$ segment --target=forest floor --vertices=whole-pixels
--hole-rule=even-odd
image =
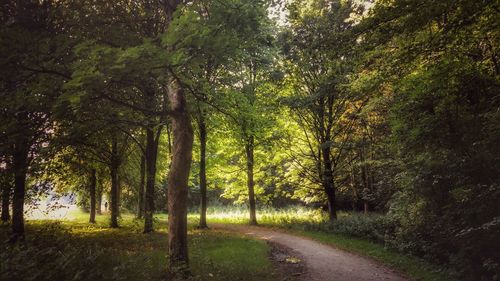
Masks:
[[[298,220],[291,225],[283,223],[290,221],[285,217],[313,219],[309,214],[293,211],[283,214],[266,211],[260,218],[260,223],[266,227],[253,227],[246,225],[245,214],[234,214],[224,211],[222,215],[210,214],[209,221],[209,230],[196,229],[198,214],[189,214],[189,243],[192,280],[242,281],[369,280],[408,280],[402,276],[408,276],[410,280],[433,281],[443,281],[452,280],[437,268],[417,258],[395,252],[373,242],[348,236],[301,229]],[[51,280],[145,280],[165,280],[168,261],[167,214],[155,215],[155,233],[146,235],[142,233],[143,221],[135,219],[133,214],[123,214],[120,220],[121,228],[109,229],[109,214],[97,216],[97,224],[88,224],[88,214],[75,210],[64,214],[59,219],[39,218],[26,220],[27,235],[25,242],[12,246],[2,242],[8,240],[9,226],[0,224],[0,280]],[[389,268],[397,270],[401,275]]]
[[[371,281],[375,280],[394,281],[402,281],[409,280],[398,273],[388,268],[373,260],[317,242],[307,238],[263,227],[229,224],[216,224],[211,226],[218,230],[225,230],[243,234],[265,240],[278,246],[281,251],[281,255],[284,262],[301,264],[299,263],[303,263],[302,272],[296,270],[289,275],[299,277],[295,280],[325,281],[329,280],[344,281]]]
[[[90,281],[98,280],[121,281],[162,281],[167,280],[168,242],[166,215],[161,214],[155,217],[155,232],[150,234],[142,234],[143,221],[134,219],[132,214],[123,214],[120,220],[121,228],[109,228],[109,215],[97,216],[97,224],[88,224],[88,214],[76,211],[58,220],[39,219],[26,221],[26,241],[15,245],[6,244],[10,230],[9,226],[4,224],[0,225],[0,281],[22,281],[26,280],[49,281],[67,280]],[[189,280],[196,281],[283,281],[281,272],[275,269],[274,259],[270,257],[271,252],[266,242],[240,234],[217,230],[198,230],[191,223],[189,230],[190,263],[192,276]]]

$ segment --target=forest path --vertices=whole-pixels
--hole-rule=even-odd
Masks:
[[[241,233],[247,235],[268,241],[275,244],[282,246],[286,249],[290,249],[292,253],[297,253],[305,264],[306,272],[298,280],[317,281],[403,281],[410,280],[403,277],[394,271],[373,260],[317,242],[307,238],[290,234],[276,230],[256,226],[225,224],[215,224],[210,227],[218,229]]]

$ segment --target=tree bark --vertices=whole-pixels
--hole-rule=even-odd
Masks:
[[[168,222],[169,226],[168,230],[169,252],[169,270],[173,273],[180,271],[181,274],[189,272],[189,266],[187,242],[187,207],[188,181],[192,158],[192,149],[194,136],[184,93],[178,82],[174,79],[171,83],[167,92],[171,110],[171,119],[173,139],[171,154],[171,161],[168,179]],[[167,22],[170,22],[177,7],[182,2],[179,0],[166,0],[164,3],[164,10],[166,14]]]
[[[206,148],[207,136],[206,125],[204,121],[201,117],[198,125],[199,129],[200,149],[200,172],[199,176],[200,182],[200,191],[201,195],[200,202],[200,219],[199,228],[203,229],[208,228],[206,220],[207,204],[207,190],[206,167]]]
[[[253,172],[254,166],[254,136],[249,137],[245,146],[246,153],[247,171],[247,183],[249,199],[249,204],[250,218],[249,225],[257,225],[256,214],[256,206],[254,190],[254,170]]]
[[[144,217],[145,215],[144,233],[149,233],[154,231],[153,226],[154,201],[154,196],[155,192],[154,190],[155,184],[156,168],[157,156],[158,144],[156,140],[153,128],[147,128],[146,131],[146,175],[145,206]]]
[[[19,239],[24,239],[25,232],[24,227],[24,212],[25,190],[28,165],[28,149],[29,151],[28,142],[23,138],[15,144],[14,148],[13,161],[14,183],[14,189],[12,209],[12,230],[13,234],[10,241],[14,242]]]
[[[331,222],[337,218],[336,209],[335,198],[336,200],[335,188],[333,180],[332,162],[330,156],[330,148],[326,147],[322,149],[322,155],[323,163],[322,180],[322,184],[328,199],[328,206],[329,218]]]
[[[110,167],[111,184],[111,188],[110,195],[111,219],[110,225],[113,229],[119,227],[118,222],[118,214],[119,216],[118,204],[119,196],[118,198],[119,186],[118,178],[119,160],[118,155],[117,140],[114,135],[112,138],[112,146]]]
[[[102,195],[103,191],[102,184],[97,181],[97,177],[96,178],[97,199],[97,203],[96,210],[97,215],[101,215],[102,213]]]
[[[356,169],[354,167],[351,163],[349,171],[349,177],[350,187],[352,191],[352,203],[351,201],[353,211],[357,211],[357,203],[359,199],[358,200],[359,197],[358,192],[355,181],[355,174],[354,170]]]
[[[137,218],[142,218],[144,213],[144,200],[145,180],[145,166],[146,166],[144,154],[142,157],[141,155],[140,172],[140,183],[138,193],[138,203],[137,214]]]
[[[89,223],[95,223],[96,209],[96,171],[97,170],[93,169],[91,170],[90,181],[89,191],[90,199],[90,214]]]
[[[168,178],[168,217],[169,265],[170,271],[176,273],[184,273],[189,271],[189,264],[187,242],[187,207],[188,181],[192,158],[193,135],[193,131],[187,107],[184,93],[178,82],[172,81],[168,93],[172,114],[171,119],[173,138],[171,161],[171,166]]]
[[[2,184],[2,206],[1,221],[7,223],[10,219],[10,215],[9,211],[11,187],[11,181],[9,167],[6,167],[5,174],[6,179],[5,180]]]
[[[363,210],[365,214],[367,214],[369,210],[368,196],[370,191],[371,191],[371,182],[369,168],[369,164],[366,163],[365,150],[363,146],[360,152],[360,158],[363,163],[363,164],[360,168],[361,176],[361,180],[363,184]]]

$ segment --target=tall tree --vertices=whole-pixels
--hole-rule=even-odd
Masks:
[[[232,78],[235,84],[230,89],[228,93],[233,96],[228,98],[234,109],[229,111],[232,120],[235,124],[236,138],[240,140],[245,157],[249,213],[249,223],[253,225],[257,224],[256,212],[255,181],[254,177],[255,157],[254,153],[256,147],[263,138],[266,126],[271,119],[264,114],[265,106],[259,99],[265,95],[263,92],[265,82],[268,80],[271,73],[270,64],[273,58],[273,39],[271,31],[272,24],[267,16],[267,12],[268,3],[264,1],[262,2],[250,2],[243,6],[242,9],[249,9],[248,17],[249,22],[244,22],[240,26],[248,26],[253,32],[245,36],[238,47],[239,53],[233,62],[234,74]]]
[[[207,119],[207,111],[206,106],[198,102],[197,106],[197,110],[195,120],[197,124],[197,129],[199,144],[200,145],[199,152],[199,174],[200,196],[200,217],[199,228],[203,229],[208,227],[206,214],[207,210],[207,165],[206,161],[207,145],[208,138]]]
[[[26,180],[30,171],[34,169],[33,162],[38,155],[43,143],[47,142],[51,136],[51,108],[57,96],[61,94],[61,86],[64,80],[69,78],[67,67],[71,58],[69,50],[73,41],[64,30],[62,16],[70,17],[71,13],[58,13],[66,7],[57,5],[49,1],[8,1],[2,8],[0,46],[3,55],[0,61],[2,76],[0,87],[2,106],[2,150],[7,152],[12,159],[12,171],[14,178],[14,183],[12,203],[12,242],[24,236],[24,206],[26,191]]]
[[[145,157],[141,155],[140,160],[140,181],[138,191],[137,213],[137,218],[143,218],[144,212],[144,197],[145,177]]]
[[[2,162],[3,166],[0,168],[2,172],[0,176],[0,182],[2,186],[1,194],[2,200],[1,204],[2,208],[1,217],[1,221],[5,223],[9,221],[10,219],[10,211],[9,213],[10,205],[10,201],[12,186],[12,178],[11,174],[9,170],[9,166],[8,159],[4,159]]]
[[[291,30],[281,34],[283,53],[287,63],[285,67],[289,76],[288,81],[290,85],[291,97],[288,101],[298,122],[303,129],[307,148],[312,165],[308,174],[316,178],[314,181],[320,183],[327,200],[330,220],[336,219],[336,185],[335,178],[337,174],[337,170],[344,160],[349,141],[349,134],[355,119],[354,113],[359,110],[363,103],[354,103],[355,99],[350,92],[343,86],[347,81],[347,76],[350,72],[356,37],[349,33],[353,26],[351,17],[355,10],[351,1],[329,1],[313,0],[304,5],[303,1],[293,2],[290,7],[290,18]]]
[[[189,267],[187,236],[187,206],[188,184],[189,174],[191,165],[194,136],[184,90],[179,79],[172,78],[168,86],[168,97],[170,104],[171,127],[173,138],[171,164],[168,179],[168,222],[169,258],[170,270],[179,270],[185,273]],[[164,8],[168,24],[174,19],[174,13],[182,2],[178,0],[167,0]]]

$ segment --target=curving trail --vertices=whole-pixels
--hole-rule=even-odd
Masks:
[[[248,235],[274,243],[290,249],[294,252],[299,254],[305,265],[307,273],[300,279],[310,281],[410,281],[403,277],[396,272],[368,258],[363,257],[302,237],[282,232],[261,227],[242,225],[217,224],[212,226],[213,228],[226,230],[240,233]]]

